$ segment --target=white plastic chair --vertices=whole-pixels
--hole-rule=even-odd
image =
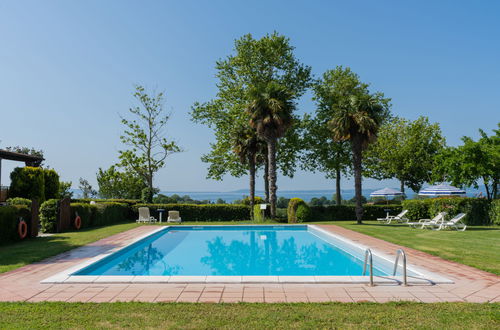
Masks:
[[[179,211],[168,211],[168,218],[167,222],[182,222],[182,220],[180,216]]]
[[[157,219],[151,216],[150,215],[150,211],[148,207],[139,207],[138,209],[139,215],[139,219],[135,221],[138,223],[144,223],[157,222]]]

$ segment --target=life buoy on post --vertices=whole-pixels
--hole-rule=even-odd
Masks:
[[[74,221],[74,226],[78,231],[81,227],[82,223],[80,216],[77,215],[77,216]]]
[[[18,232],[20,239],[23,239],[27,237],[28,231],[28,227],[26,222],[22,219],[20,219],[18,226]]]

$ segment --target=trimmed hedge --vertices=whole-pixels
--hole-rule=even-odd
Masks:
[[[52,233],[56,232],[57,228],[57,205],[58,199],[51,199],[42,203],[39,210],[40,214],[40,220],[41,228],[42,232],[47,233]]]
[[[132,206],[139,203],[143,203],[138,199],[105,199],[85,198],[81,198],[79,199],[71,199],[71,203],[85,203],[89,204],[92,200],[93,201],[97,203],[123,203]]]
[[[78,214],[82,221],[82,228],[94,227],[99,226],[104,226],[133,220],[133,213],[131,207],[124,203],[117,203],[113,202],[105,203],[99,203],[94,204],[84,203],[70,203],[71,211],[71,220],[73,221]]]
[[[409,200],[403,201],[403,208],[409,210],[407,215],[410,219],[414,220],[426,218],[431,218],[439,212],[443,211],[448,212],[447,219],[449,219],[460,213],[466,213],[466,216],[463,221],[468,225],[488,225],[492,223],[490,208],[490,203],[487,199],[481,198],[455,197],[441,197],[422,200]]]
[[[332,205],[330,206],[314,206],[310,207],[311,211],[311,221],[333,221],[352,220],[356,220],[355,205]],[[378,218],[382,218],[386,216],[386,210],[389,210],[390,215],[395,215],[401,212],[403,206],[399,205],[364,205],[363,208],[364,211],[362,220],[374,220]]]
[[[29,208],[30,206],[31,208],[32,201],[29,199],[24,198],[20,197],[13,197],[15,198],[10,198],[6,200],[7,205],[23,205]]]
[[[302,199],[298,198],[292,198],[289,202],[287,212],[288,223],[298,223],[311,220],[311,210],[307,203],[305,203]]]
[[[137,207],[150,207],[151,215],[159,219],[157,209],[165,209],[165,213],[163,215],[163,220],[166,221],[168,216],[168,211],[174,210],[180,212],[180,215],[183,221],[197,221],[201,222],[222,221],[250,220],[250,207],[246,205],[230,204],[137,204],[132,207],[136,220],[138,215]]]
[[[9,190],[9,195],[12,197],[21,197],[31,199],[37,198],[41,202],[45,200],[45,188],[44,169],[37,167],[17,167],[11,172],[10,176],[11,182]]]
[[[493,224],[500,225],[500,199],[496,199],[491,202],[490,210],[489,214],[490,218],[490,220]]]
[[[18,233],[18,223],[20,217],[24,219],[28,224],[29,227],[31,217],[31,213],[30,208],[20,205],[11,205],[9,206],[0,206],[0,244],[3,244],[5,242],[11,242],[20,240]]]
[[[59,188],[60,183],[59,182],[59,176],[55,170],[51,169],[45,169],[43,170],[44,178],[44,190],[45,198],[47,199],[51,199],[58,198]]]

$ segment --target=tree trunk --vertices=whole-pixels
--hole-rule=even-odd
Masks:
[[[337,168],[336,171],[336,205],[341,205],[341,200],[342,202],[341,195],[341,189],[340,185],[341,181],[341,173],[340,168]]]
[[[404,195],[405,190],[403,189],[405,189],[404,180],[400,180],[400,190]]]
[[[487,196],[487,199],[490,200],[491,200],[491,194],[489,189],[488,182],[484,177],[483,179],[484,183]]]
[[[254,210],[255,190],[255,161],[255,156],[253,155],[249,157],[249,176],[250,192],[249,190],[250,196],[250,217],[252,221],[254,218]]]
[[[269,163],[267,157],[266,158],[265,162],[264,177],[265,196],[265,202],[268,203],[269,203]]]
[[[356,204],[355,211],[358,224],[362,224],[363,207],[362,206],[362,150],[360,138],[355,136],[353,140],[351,141],[352,145],[353,159],[353,163],[355,183],[355,194]]]
[[[276,139],[272,138],[268,140],[268,163],[269,169],[268,174],[270,194],[269,198],[271,218],[275,219],[276,215],[276,205],[277,197],[276,195],[277,189],[276,166],[276,158],[275,160],[276,152]]]

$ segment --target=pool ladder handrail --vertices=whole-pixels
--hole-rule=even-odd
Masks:
[[[406,255],[403,249],[398,249],[397,251],[397,255],[394,264],[393,276],[396,276],[399,258],[402,254],[403,268],[403,285],[406,286],[407,286],[407,262]]]
[[[369,262],[369,266],[370,266],[369,270],[370,280],[370,286],[374,286],[373,277],[373,258],[371,250],[368,247],[365,251],[365,257],[363,269],[363,276],[365,276],[367,264],[368,260]]]

